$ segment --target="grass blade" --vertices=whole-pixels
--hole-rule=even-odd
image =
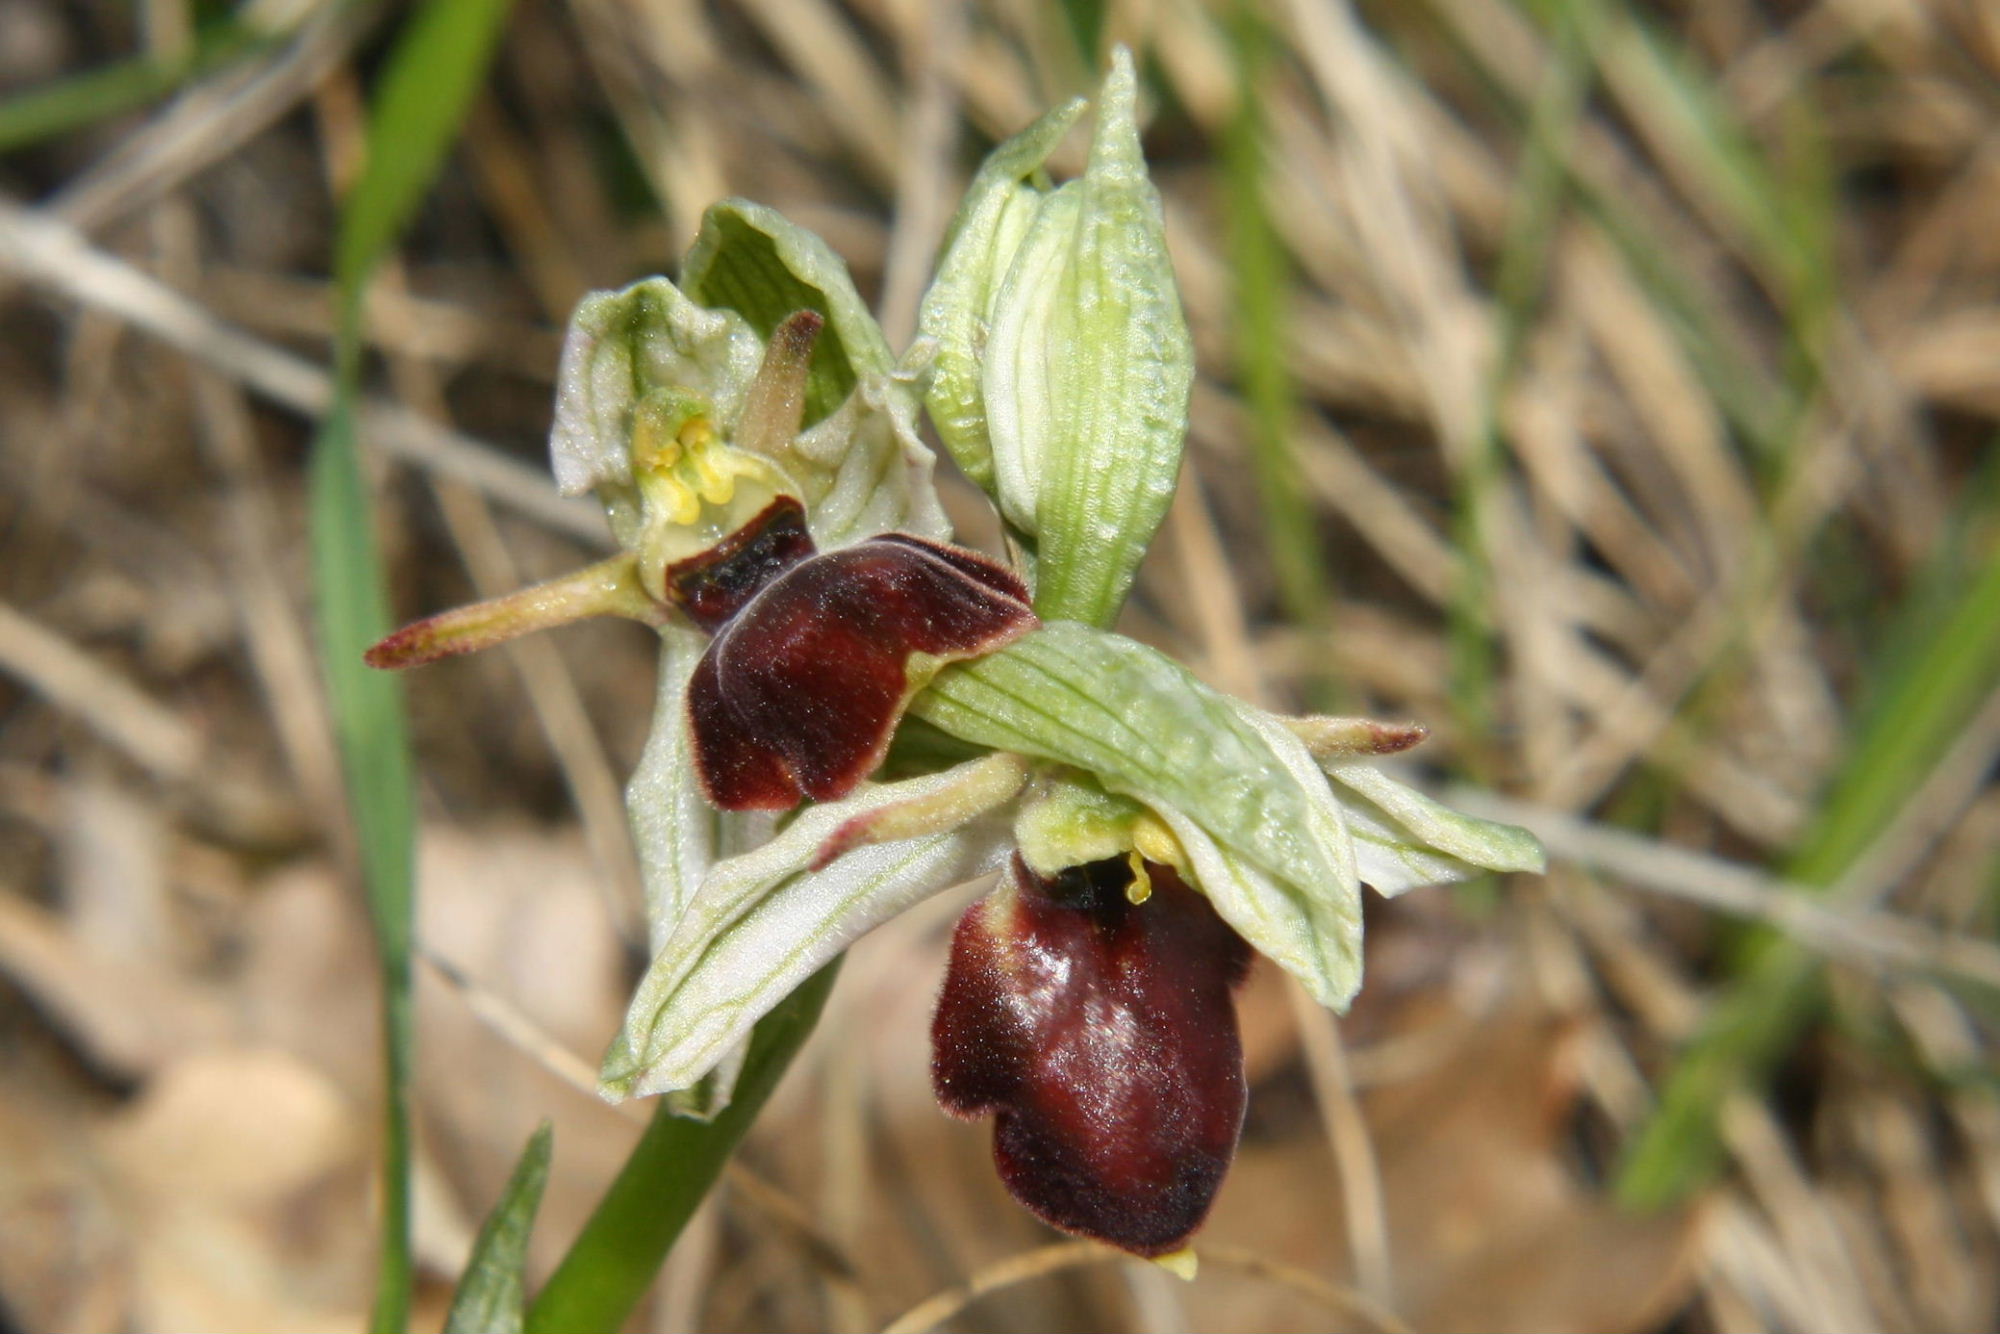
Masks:
[[[416,14],[397,41],[371,111],[367,165],[343,205],[335,266],[341,313],[334,403],[315,443],[311,467],[309,512],[324,667],[353,815],[381,971],[385,1050],[385,1083],[382,1233],[371,1331],[397,1334],[406,1327],[411,1292],[409,1078],[412,1059],[411,943],[413,911],[414,789],[402,691],[394,676],[366,668],[361,653],[390,629],[380,558],[373,536],[371,506],[359,463],[354,408],[359,378],[361,315],[368,276],[428,186],[481,79],[507,8],[506,0],[434,0]]]
[[[521,1334],[525,1311],[524,1268],[532,1227],[549,1173],[552,1147],[552,1126],[545,1120],[531,1137],[499,1199],[480,1232],[444,1323],[444,1334]]]
[[[408,1078],[411,1055],[410,949],[412,932],[413,784],[402,690],[396,677],[366,668],[360,654],[390,628],[379,555],[373,538],[369,501],[358,462],[350,391],[337,401],[315,444],[310,471],[310,527],[324,672],[355,824],[381,972],[386,1069],[383,1234],[372,1330],[400,1330],[405,1324],[410,1287]]]
[[[122,60],[19,93],[0,103],[0,153],[14,151],[89,126],[146,105],[214,69],[269,44],[277,36],[228,21],[198,35],[189,50],[169,56],[146,54]]]
[[[1920,653],[1908,655],[1885,681],[1814,822],[1789,861],[1785,876],[1804,885],[1830,886],[1862,857],[1920,784],[1952,737],[2000,680],[2000,548],[1994,548]],[[1618,1197],[1633,1208],[1657,1208],[1673,1203],[1711,1179],[1723,1161],[1716,1118],[1730,1092],[1762,1081],[1819,1011],[1824,997],[1820,964],[1803,946],[1762,930],[1745,942],[1737,979],[1715,1003],[1706,1022],[1668,1077],[1656,1114],[1639,1134],[1618,1179]]]
[[[366,167],[343,203],[335,260],[335,279],[349,311],[357,306],[368,276],[430,186],[484,76],[511,0],[434,0],[419,8],[404,30],[376,90],[371,109]]]
[[[1267,26],[1247,3],[1239,3],[1231,17],[1238,97],[1222,141],[1222,163],[1228,188],[1223,193],[1236,298],[1233,334],[1235,370],[1249,415],[1251,452],[1274,572],[1287,618],[1315,639],[1330,629],[1331,596],[1326,562],[1293,445],[1299,401],[1284,359],[1287,340],[1286,292],[1296,281],[1267,209],[1265,185],[1270,150],[1259,91],[1267,82],[1272,42]],[[1323,671],[1308,684],[1313,707],[1332,708],[1335,682]]]
[[[1564,8],[1550,7],[1552,67],[1528,109],[1524,146],[1495,279],[1499,345],[1487,381],[1480,419],[1454,481],[1452,532],[1461,563],[1449,610],[1452,703],[1458,724],[1467,741],[1465,761],[1470,772],[1483,775],[1493,766],[1488,739],[1494,735],[1499,664],[1496,632],[1491,620],[1494,596],[1487,517],[1503,479],[1503,411],[1507,392],[1519,370],[1526,341],[1547,290],[1549,272],[1570,191],[1565,167],[1593,77],[1576,21]]]
[[[526,1328],[533,1334],[609,1334],[621,1328],[654,1279],[670,1249],[816,1023],[839,967],[837,960],[801,986],[757,1025],[731,1104],[710,1123],[676,1117],[662,1100],[646,1131],[557,1270],[529,1307]]]

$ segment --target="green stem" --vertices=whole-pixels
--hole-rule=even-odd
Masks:
[[[611,1334],[622,1327],[655,1278],[668,1253],[816,1023],[839,967],[838,959],[803,984],[757,1025],[730,1105],[713,1120],[705,1123],[673,1115],[662,1101],[646,1131],[562,1262],[528,1308],[526,1334]]]

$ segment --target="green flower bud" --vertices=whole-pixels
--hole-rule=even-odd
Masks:
[[[1085,175],[1053,191],[1028,183],[1077,114],[1075,104],[1060,108],[994,151],[973,184],[920,317],[920,332],[938,342],[937,364],[928,403],[941,436],[969,475],[990,492],[1017,538],[1037,553],[1036,611],[1044,617],[1107,625],[1115,618],[1148,542],[1164,516],[1177,479],[1192,372],[1192,349],[1168,258],[1159,199],[1146,174],[1136,122],[1136,81],[1129,53],[1119,47],[1098,101],[1096,128]]]

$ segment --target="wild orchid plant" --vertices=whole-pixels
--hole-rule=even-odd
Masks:
[[[1290,972],[1321,1005],[1344,1010],[1362,976],[1360,895],[1543,865],[1527,833],[1452,813],[1371,763],[1422,740],[1423,728],[1355,719],[1278,717],[1211,690],[1166,656],[1109,630],[1176,486],[1193,358],[1137,133],[1133,65],[1121,49],[1102,91],[1085,174],[1053,187],[1042,166],[1086,104],[1064,105],[993,151],[968,190],[921,312],[920,336],[899,361],[828,247],[768,209],[734,200],[712,208],[676,286],[661,277],[586,299],[571,321],[551,448],[560,489],[599,497],[621,554],[566,579],[406,627],[370,653],[376,666],[408,666],[590,614],[625,615],[655,627],[663,649],[653,731],[627,795],[648,897],[653,958],[601,1070],[606,1097],[664,1094],[689,1116],[709,1116],[728,1103],[752,1025],[860,936],[925,897],[997,870],[998,885],[959,921],[933,1030],[935,1093],[951,1114],[995,1117],[995,1161],[1013,1195],[1051,1225],[1157,1259],[1183,1254],[1232,1158],[1247,1098],[1232,995],[1256,950]],[[922,407],[960,467],[993,498],[1009,541],[1007,563],[952,545],[916,420]]]

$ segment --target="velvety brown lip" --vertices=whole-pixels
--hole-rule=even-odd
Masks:
[[[1247,1097],[1232,992],[1248,967],[1249,949],[1201,897],[1168,868],[1147,862],[1152,896],[1136,907],[1122,893],[1132,874],[1123,859],[1092,863],[1044,880],[1017,860],[1003,887],[971,907],[959,922],[934,1026],[933,1083],[942,1107],[960,1117],[995,1116],[994,1155],[1000,1176],[1016,1199],[1051,1225],[1151,1257],[1178,1250],[1206,1216],[1235,1150]]]
[[[803,798],[826,800],[845,795],[879,765],[909,696],[908,662],[915,652],[950,660],[992,651],[1036,626],[1025,587],[1007,568],[973,552],[903,534],[889,534],[784,566],[721,624],[690,680],[688,706],[697,769],[709,800],[722,809],[788,809]]]

